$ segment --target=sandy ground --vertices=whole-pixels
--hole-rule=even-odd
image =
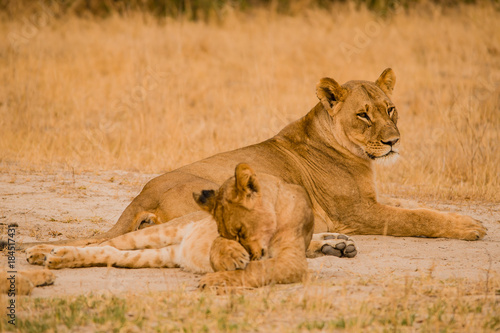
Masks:
[[[7,225],[17,223],[16,242],[44,241],[85,236],[104,231],[111,227],[124,209],[147,181],[155,176],[116,171],[112,172],[74,174],[70,172],[54,174],[0,173],[0,224],[2,239],[7,239]],[[466,214],[482,221],[489,230],[484,240],[473,242],[446,239],[402,238],[378,236],[355,236],[359,252],[354,259],[325,257],[309,260],[309,267],[314,276],[320,280],[336,279],[365,278],[380,276],[418,276],[430,271],[438,278],[466,278],[483,282],[490,274],[500,275],[500,204],[474,204],[462,205],[431,205],[432,208]],[[173,290],[180,288],[195,290],[200,276],[177,269],[130,269],[108,268],[85,268],[81,269],[64,269],[55,271],[57,278],[54,285],[35,289],[32,295],[38,297],[53,296],[63,294],[141,292]],[[27,263],[23,252],[16,252],[16,270],[41,269]],[[7,269],[7,256],[0,256],[0,268]]]

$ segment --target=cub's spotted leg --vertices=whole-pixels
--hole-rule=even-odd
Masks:
[[[129,268],[178,267],[176,260],[176,255],[179,250],[179,245],[175,245],[157,249],[133,250],[119,250],[110,246],[88,247],[81,248],[77,247],[58,247],[53,249],[47,256],[46,263],[47,267],[51,269],[72,268],[96,266],[108,266]]]
[[[322,256],[329,255],[338,257],[342,257],[353,258],[357,253],[357,248],[355,243],[353,239],[348,236],[343,234],[333,233],[321,233],[317,234],[314,234],[311,241],[306,253],[307,258],[314,258]]]
[[[194,221],[212,219],[208,217],[204,213],[196,212],[173,220],[165,224],[155,226],[128,233],[106,241],[96,244],[89,245],[88,247],[94,247],[111,246],[118,249],[127,250],[155,248],[159,248],[171,245],[180,244],[187,235],[192,233]],[[46,257],[56,246],[43,244],[26,249],[27,260],[30,264],[39,265],[44,265]]]
[[[192,223],[184,229],[185,235],[180,243],[156,249],[126,250],[121,250],[109,245],[105,245],[79,248],[79,247],[55,247],[48,256],[46,261],[47,267],[52,269],[97,266],[108,266],[131,268],[144,268],[181,267],[192,272],[201,273],[211,272],[209,257],[210,247],[217,235],[217,227],[211,216],[195,223]],[[157,226],[138,231],[130,234],[134,234],[163,226]],[[141,238],[136,238],[134,241],[138,243],[145,241]]]

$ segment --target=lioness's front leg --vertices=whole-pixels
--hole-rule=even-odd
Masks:
[[[377,201],[381,204],[390,206],[403,208],[408,209],[426,208],[424,206],[415,201],[406,199],[388,197],[384,196],[380,196]]]
[[[437,237],[450,238],[468,240],[479,240],[485,236],[487,229],[483,226],[481,222],[470,217],[452,213],[444,213],[428,209],[405,209],[387,206],[379,204],[375,204],[369,208],[361,218],[364,220],[359,228],[358,232],[364,234],[379,234],[397,236],[414,236]]]

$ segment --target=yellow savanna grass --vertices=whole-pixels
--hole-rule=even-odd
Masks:
[[[3,316],[0,320],[0,329],[19,332],[149,332],[387,332],[497,332],[500,327],[500,305],[498,298],[500,283],[497,276],[491,276],[488,281],[470,281],[462,279],[437,279],[431,276],[422,275],[421,277],[395,277],[336,279],[325,281],[312,281],[297,285],[275,285],[241,293],[218,296],[210,292],[190,292],[183,288],[170,291],[140,294],[97,295],[93,294],[44,298],[25,297],[17,300],[16,327],[8,324],[9,317]]]
[[[52,171],[68,168],[77,170],[119,169],[161,173],[219,152],[258,142],[272,136],[288,123],[304,115],[316,104],[315,85],[321,77],[330,76],[342,83],[352,79],[375,80],[386,67],[392,67],[398,77],[393,99],[399,109],[402,138],[402,157],[395,165],[378,167],[382,192],[423,198],[484,200],[498,202],[500,198],[500,115],[499,106],[500,60],[500,15],[492,5],[459,6],[445,9],[427,3],[408,12],[398,8],[383,19],[372,12],[341,3],[328,10],[305,10],[292,16],[284,16],[270,10],[255,10],[243,13],[227,9],[222,20],[212,23],[167,19],[160,22],[147,14],[131,14],[100,19],[80,18],[70,15],[59,17],[46,8],[38,9],[40,13],[1,20],[0,33],[8,38],[0,38],[0,77],[4,83],[0,93],[0,170],[13,173],[20,169]]]

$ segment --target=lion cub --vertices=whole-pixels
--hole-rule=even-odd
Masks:
[[[219,286],[233,286],[258,287],[273,283],[292,283],[301,281],[307,271],[306,250],[310,244],[313,232],[314,216],[308,195],[302,187],[285,183],[274,176],[262,175],[257,176],[247,164],[239,164],[236,168],[234,177],[225,182],[218,191],[204,191],[199,195],[195,195],[195,199],[201,208],[209,212],[215,218],[219,235],[213,242],[210,253],[210,261],[216,273],[208,274],[200,281],[200,287]],[[242,246],[252,259],[243,270],[233,270],[226,264],[229,258],[226,250],[230,248],[236,253],[235,249]]]
[[[221,285],[257,287],[271,283],[290,283],[300,281],[307,270],[306,249],[308,257],[331,255],[350,257],[356,256],[356,248],[352,240],[343,235],[330,233],[316,234],[311,242],[314,219],[311,202],[303,187],[286,183],[276,177],[263,174],[256,175],[247,164],[239,164],[235,170],[235,176],[227,180],[217,191],[207,190],[193,195],[197,203],[205,212],[201,211],[186,215],[164,224],[157,225],[125,234],[98,244],[85,247],[39,245],[26,250],[28,263],[43,264],[52,269],[97,266],[109,266],[133,268],[160,267],[181,267],[186,270],[197,273],[217,272],[203,277],[200,287]]]

